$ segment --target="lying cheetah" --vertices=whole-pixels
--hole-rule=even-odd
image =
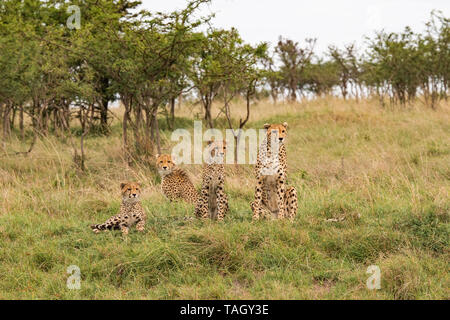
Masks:
[[[207,218],[223,220],[228,211],[228,198],[224,191],[225,172],[224,167],[224,157],[226,149],[226,141],[220,142],[208,141],[208,158],[203,167],[202,178],[202,186],[200,194],[195,210],[195,215],[199,218]]]
[[[295,187],[286,187],[286,167],[287,169],[285,141],[287,134],[287,129],[288,125],[286,122],[282,124],[265,124],[264,127],[267,131],[267,135],[261,144],[259,149],[255,171],[257,182],[255,190],[255,199],[251,206],[253,213],[253,219],[258,219],[262,216],[270,215],[274,218],[288,218],[293,221],[297,212],[297,193]]]
[[[136,224],[136,229],[141,232],[143,232],[145,227],[146,215],[140,201],[141,188],[139,183],[129,182],[127,183],[121,183],[120,187],[122,192],[122,202],[119,214],[110,218],[104,223],[91,226],[93,232],[98,233],[101,231],[114,230],[120,229],[123,235],[127,235],[130,227]]]
[[[171,201],[181,199],[187,202],[191,203],[196,204],[198,199],[198,193],[186,172],[182,169],[176,168],[171,155],[164,154],[162,155],[156,155],[157,159],[156,163],[159,172],[162,178],[161,188],[164,195]]]

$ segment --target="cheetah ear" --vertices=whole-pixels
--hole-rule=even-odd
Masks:
[[[215,140],[215,139],[213,136],[208,142],[207,140],[207,144],[208,146],[212,144]]]
[[[271,125],[267,123],[265,124],[264,125],[264,129],[268,129]]]
[[[160,154],[156,154],[155,157],[156,159],[160,157]]]
[[[139,188],[142,188],[142,184],[139,182],[136,183]]]
[[[287,130],[288,127],[288,123],[286,122],[284,122],[283,125]]]
[[[120,188],[123,189],[126,185],[127,183],[122,182],[120,185]]]

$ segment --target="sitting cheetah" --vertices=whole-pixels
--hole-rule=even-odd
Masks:
[[[156,163],[159,172],[162,178],[161,188],[164,195],[171,201],[181,199],[187,202],[195,204],[198,199],[198,193],[186,172],[182,169],[176,168],[171,155],[163,154],[165,155],[156,155],[157,159]]]
[[[226,148],[226,141],[220,142],[208,141],[208,158],[203,167],[202,178],[202,186],[200,194],[195,210],[195,215],[199,218],[207,218],[223,220],[228,211],[228,198],[224,191],[225,172],[224,167],[224,156]]]
[[[282,124],[265,124],[264,127],[267,131],[267,135],[261,144],[259,149],[255,171],[257,182],[255,190],[255,199],[251,206],[253,213],[253,218],[258,219],[262,216],[271,215],[272,217],[281,219],[286,217],[293,220],[297,212],[297,193],[295,187],[286,187],[286,170],[287,166],[286,157],[286,149],[284,144],[287,134],[287,128],[288,124],[286,122]]]
[[[144,231],[146,216],[139,199],[141,192],[141,188],[138,183],[131,182],[127,183],[121,183],[122,201],[119,214],[110,218],[105,223],[90,226],[95,233],[102,231],[121,229],[123,235],[127,235],[130,227],[136,224],[136,229],[141,232]]]

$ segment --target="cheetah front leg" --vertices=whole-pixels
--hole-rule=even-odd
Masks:
[[[228,198],[225,192],[224,193],[223,183],[221,183],[218,188],[217,203],[218,201],[218,209],[217,214],[218,220],[223,220],[229,208],[228,203]]]
[[[127,224],[125,223],[121,224],[120,223],[120,228],[123,236],[127,236],[129,232],[129,229]]]
[[[277,181],[277,195],[278,219],[283,219],[285,216],[285,180],[281,173],[280,172],[279,178]]]
[[[272,211],[269,210],[265,204],[264,200],[263,199],[261,206],[261,213],[260,218],[269,219],[274,219],[274,215]]]
[[[195,214],[197,218],[207,218],[209,215],[208,207],[209,187],[209,183],[205,183],[205,181],[204,180],[197,202],[195,209]]]
[[[297,213],[298,207],[298,201],[297,192],[295,188],[296,187],[290,187],[286,190],[285,197],[285,207],[287,211],[287,218],[288,218],[292,221],[293,221]]]
[[[257,177],[257,184],[255,188],[255,200],[251,203],[251,207],[253,214],[253,220],[259,220],[262,214],[262,207],[261,209],[263,192],[262,187],[262,177]]]
[[[144,217],[146,216],[142,217],[140,221],[138,221],[136,225],[136,229],[140,232],[144,232],[145,231],[146,217]]]

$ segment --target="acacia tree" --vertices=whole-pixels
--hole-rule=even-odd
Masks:
[[[332,58],[336,66],[338,66],[339,78],[339,86],[341,93],[341,94],[344,99],[344,101],[347,97],[348,84],[350,76],[350,72],[349,67],[348,67],[342,52],[336,47],[334,46],[329,46],[328,49],[330,57]]]
[[[315,62],[310,64],[305,70],[302,81],[306,84],[306,89],[315,96],[319,97],[328,95],[332,95],[333,88],[339,85],[339,69],[337,65],[332,61],[324,61],[321,59]]]
[[[270,89],[270,95],[274,104],[276,105],[281,92],[282,86],[283,77],[282,72],[276,69],[275,60],[274,54],[266,54],[261,62],[264,70],[264,82],[269,85]]]
[[[159,111],[164,109],[170,99],[180,93],[184,84],[180,79],[185,71],[188,57],[198,41],[198,37],[193,30],[203,23],[207,18],[194,19],[193,14],[206,0],[196,0],[188,3],[186,9],[166,14],[162,13],[152,14],[144,10],[133,16],[133,19],[112,19],[108,24],[100,23],[104,29],[94,37],[89,30],[79,32],[79,36],[84,42],[80,53],[84,53],[84,59],[95,69],[100,69],[111,82],[110,87],[111,91],[118,94],[125,108],[124,116],[122,121],[124,150],[127,160],[131,162],[131,153],[138,155],[152,155],[155,147],[160,153],[161,147],[159,127],[157,116]],[[131,129],[134,137],[134,149],[131,148],[129,129]],[[97,28],[97,23],[92,26]]]
[[[223,107],[222,111],[225,115],[228,123],[228,127],[232,130],[234,136],[236,149],[235,150],[235,159],[237,164],[238,150],[238,146],[242,134],[242,130],[250,118],[250,106],[252,98],[255,96],[257,84],[263,79],[264,75],[263,71],[258,68],[262,61],[267,58],[267,44],[263,43],[254,47],[248,44],[245,44],[235,29],[231,29],[227,34],[228,36],[223,38],[222,47],[222,54],[219,58],[218,64],[222,66],[221,69],[224,70],[222,87]],[[230,102],[238,95],[244,95],[246,103],[246,110],[245,117],[239,119],[238,128],[235,130],[232,120],[231,107]]]
[[[376,38],[371,42],[370,49],[370,58],[372,67],[371,71],[375,73],[375,85],[379,87],[387,87],[385,91],[389,96],[392,103],[399,103],[403,105],[415,99],[419,83],[418,80],[419,53],[414,44],[414,35],[410,29],[406,28],[404,32],[400,34],[387,34],[383,32],[377,33]]]
[[[328,53],[332,60],[335,64],[338,69],[339,86],[343,99],[346,100],[348,96],[350,87],[352,80],[357,79],[357,71],[356,58],[354,54],[354,45],[352,44],[347,46],[342,50],[341,50],[335,46],[328,46]]]
[[[299,43],[291,40],[280,37],[278,44],[275,50],[282,64],[280,70],[284,80],[284,85],[288,91],[290,101],[297,101],[297,89],[301,94],[304,85],[301,81],[301,77],[306,67],[310,64],[314,54],[314,48],[316,43],[316,39],[305,39],[306,45],[305,47],[300,47]]]
[[[424,35],[417,35],[417,49],[420,53],[418,65],[420,71],[418,75],[420,79],[420,88],[424,96],[426,104],[434,110],[439,99],[447,99],[448,93],[450,61],[450,54],[449,50],[450,42],[450,29],[449,25],[450,19],[447,19],[437,12],[432,12],[430,21],[426,25],[426,31]]]
[[[231,34],[225,30],[216,30],[212,29],[205,35],[201,35],[201,40],[200,45],[191,58],[191,67],[189,75],[197,94],[200,99],[204,112],[204,119],[206,123],[210,128],[214,128],[214,120],[212,114],[212,106],[214,101],[218,95],[223,83],[226,79],[226,75],[227,71],[222,59],[224,54],[224,45]]]
[[[229,30],[214,29],[209,30],[208,34],[202,37],[201,47],[194,53],[191,61],[190,78],[197,94],[200,99],[204,112],[204,119],[210,128],[214,128],[214,120],[212,114],[212,103],[220,97],[223,99],[223,104],[219,114],[223,113],[227,118],[231,129],[230,102],[239,94],[243,92],[251,97],[254,93],[254,88],[261,75],[256,68],[257,64],[261,62],[267,51],[267,45],[264,43],[258,46],[254,47],[244,43],[237,30],[233,28]],[[242,128],[248,120],[249,114],[245,119],[241,119],[240,129]]]
[[[95,86],[95,89],[101,98],[94,106],[94,114],[93,118],[99,126],[99,131],[105,134],[109,132],[108,122],[109,116],[109,103],[115,100],[117,92],[114,91],[113,83],[114,79],[111,76],[111,70],[113,68],[111,57],[113,47],[107,37],[115,34],[115,41],[123,31],[121,30],[131,24],[135,23],[136,13],[134,13],[142,1],[130,0],[100,0],[96,1],[76,0],[69,3],[64,0],[56,0],[58,7],[63,19],[62,23],[64,24],[68,17],[66,10],[69,5],[79,5],[82,16],[82,28],[79,30],[73,30],[66,33],[71,38],[67,40],[72,46],[72,52],[68,52],[73,58],[72,67],[76,69],[80,67],[83,63],[89,63],[93,76],[92,81]]]

